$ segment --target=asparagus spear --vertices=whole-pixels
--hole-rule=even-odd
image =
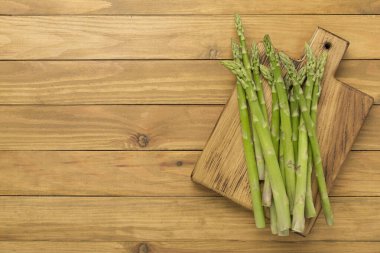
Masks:
[[[317,112],[318,102],[321,92],[321,82],[323,77],[326,61],[327,63],[327,53],[323,52],[319,58],[317,63],[316,76],[315,84],[313,88],[313,94],[311,108],[311,116],[312,120],[316,123],[317,117]]]
[[[298,146],[299,150],[297,162],[296,179],[296,187],[295,202],[293,211],[292,230],[299,232],[303,232],[305,225],[305,219],[304,215],[305,211],[305,199],[307,179],[307,172],[308,150],[308,139],[304,121],[301,117],[299,128],[299,139]]]
[[[263,206],[268,207],[270,207],[272,203],[272,192],[270,183],[269,174],[266,169],[265,174],[265,176],[263,188],[262,193],[262,202]]]
[[[272,141],[277,155],[279,152],[280,130],[280,118],[279,105],[278,98],[275,85],[274,86],[274,81],[273,76],[269,69],[265,66],[264,65],[260,65],[260,71],[265,79],[267,80],[271,88],[272,98],[272,104],[271,131]]]
[[[294,87],[289,93],[290,93],[289,97],[290,105],[291,116],[292,130],[292,137],[294,153],[295,160],[297,160],[298,154],[298,144],[299,126],[300,122],[298,101],[295,97]],[[300,69],[298,78],[301,85],[303,83],[306,76],[306,67],[305,69],[304,67]],[[287,80],[286,83],[288,83],[289,88],[292,80]],[[289,78],[288,74],[286,79],[290,79]]]
[[[292,230],[299,232],[303,232],[305,227],[305,219],[304,215],[305,211],[305,198],[307,181],[308,149],[308,139],[307,132],[305,126],[304,119],[301,117],[298,129],[299,129],[298,146],[297,168],[296,173],[296,188],[295,203],[293,211]],[[304,81],[306,68],[302,68],[298,74],[297,80],[298,84],[302,84]],[[298,102],[297,94],[295,92],[295,98]]]
[[[327,188],[325,180],[320,151],[319,144],[317,138],[316,132],[315,125],[309,113],[307,106],[306,100],[297,78],[295,67],[292,61],[286,54],[280,53],[280,56],[283,63],[293,81],[296,93],[296,98],[298,99],[303,120],[304,120],[312,150],[314,164],[316,172],[317,179],[322,206],[327,224],[332,226],[333,222],[333,215],[328,195]]]
[[[279,155],[278,156],[280,169],[284,184],[286,185],[285,169],[284,158],[284,135],[282,131],[280,133],[279,153]]]
[[[268,121],[268,116],[264,95],[263,88],[260,76],[260,63],[258,47],[257,47],[256,43],[252,43],[251,56],[251,66],[253,74],[253,80],[255,84],[256,89],[259,102],[260,103],[264,118]]]
[[[260,185],[256,160],[255,155],[254,147],[252,141],[252,137],[251,130],[254,129],[250,127],[249,120],[248,111],[245,99],[246,98],[244,90],[240,83],[237,83],[238,99],[240,111],[240,119],[242,127],[243,141],[244,145],[248,145],[247,140],[250,141],[250,147],[244,147],[245,156],[247,162],[248,176],[251,192],[252,201],[256,222],[256,226],[260,228],[265,226],[264,211],[262,206],[261,197]],[[240,46],[232,41],[231,45],[232,47],[232,52],[234,59],[238,64],[242,64],[242,57],[240,49]]]
[[[276,235],[277,233],[278,235],[278,229],[276,210],[274,203],[273,202],[270,208],[270,214],[271,230],[272,234]]]
[[[253,89],[253,83],[249,78],[243,66],[237,62],[231,61],[222,61],[223,65],[229,69],[235,74],[245,90],[249,107],[252,112],[251,116],[251,120],[257,130],[258,136],[260,139],[263,149],[263,153],[269,174],[270,181],[272,189],[274,202],[276,206],[277,219],[279,231],[287,231],[290,227],[290,220],[289,203],[285,187],[283,183],[277,158],[271,139],[271,136],[268,124],[265,120],[260,107],[257,96]],[[250,85],[249,82],[252,82]]]
[[[241,124],[245,156],[246,157],[247,169],[252,201],[256,227],[261,228],[265,228],[265,217],[263,207],[262,208],[260,185],[258,171],[252,140],[251,128],[250,124],[248,108],[247,108],[245,91],[239,82],[237,84],[237,91]],[[233,42],[232,43],[232,50],[234,61],[241,65],[242,62],[242,57],[239,45]]]
[[[312,51],[309,45],[305,42],[305,50],[307,61],[306,67],[307,71],[307,78],[305,86],[305,97],[308,109],[311,110],[312,97],[314,86],[315,80],[316,60]],[[313,198],[312,191],[312,182],[311,184],[312,176],[312,157],[310,144],[309,143],[308,156],[308,162],[307,181],[305,201],[305,216],[308,218],[315,217],[316,215]]]
[[[253,81],[252,69],[249,58],[246,45],[246,40],[244,34],[244,30],[240,16],[237,13],[235,16],[235,25],[238,37],[239,37],[240,46],[242,61],[244,67],[246,71],[247,75],[248,78]],[[259,174],[259,178],[262,180],[264,179],[264,175],[265,167],[262,151],[262,150],[259,138],[257,136],[257,131],[254,127],[253,130],[253,134],[254,146],[256,158],[257,165]],[[233,49],[234,51],[234,46]]]
[[[291,89],[289,97],[290,105],[291,116],[292,134],[292,140],[294,153],[294,157],[297,158],[298,156],[298,148],[299,120],[299,109],[298,102],[294,96],[295,94],[294,89]]]
[[[279,136],[280,118],[278,100],[275,87],[273,83],[273,76],[269,69],[265,65],[260,65],[260,71],[265,79],[266,79],[271,87],[272,95],[272,111],[271,126],[271,130],[272,142],[277,156],[278,158]],[[269,180],[269,175],[266,169],[265,174],[265,179],[263,189],[263,206],[271,206],[272,202],[271,203],[272,196],[271,192],[271,188]],[[272,212],[272,207],[271,210]]]
[[[305,214],[306,218],[311,218],[316,216],[316,211],[314,205],[313,195],[312,190],[312,169],[313,165],[311,149],[310,145],[309,144],[308,153],[308,161],[307,178],[307,182],[305,200]]]
[[[298,232],[303,232],[305,224],[304,212],[305,206],[305,197],[307,178],[308,144],[308,140],[307,133],[305,127],[304,120],[299,118],[299,112],[297,95],[296,91],[296,87],[293,87],[290,99],[293,99],[293,103],[291,102],[291,111],[293,106],[292,122],[293,132],[293,137],[297,136],[297,138],[293,138],[293,144],[297,146],[297,156],[296,179],[296,187],[295,200],[293,212],[292,229]],[[294,73],[296,80],[292,79],[293,74],[292,76],[289,72],[287,76],[290,80],[288,81],[294,85],[292,86],[303,83],[306,75],[306,68],[302,67],[298,73]],[[298,83],[296,84],[292,83],[295,81]]]
[[[273,47],[269,36],[265,34],[264,40],[264,44],[266,51],[266,53],[269,58],[271,71],[272,71],[275,85],[279,101],[280,113],[281,125],[281,129],[284,134],[284,155],[285,175],[286,189],[289,200],[290,211],[292,212],[294,203],[295,191],[295,169],[294,154],[292,140],[292,130],[290,112],[288,101],[286,88],[282,76],[278,54]]]
[[[259,228],[265,228],[265,219],[264,212],[261,201],[261,195],[260,186],[256,163],[255,159],[253,146],[250,126],[249,119],[249,115],[246,102],[246,98],[244,90],[241,83],[237,83],[237,89],[239,109],[241,126],[242,126],[242,132],[244,149],[247,166],[248,177],[250,188],[256,227]]]
[[[307,61],[306,68],[306,73],[307,77],[305,85],[305,90],[304,92],[307,105],[310,111],[310,105],[311,107],[313,89],[316,77],[315,75],[316,65],[316,60],[313,54],[312,50],[308,44],[306,42],[305,47],[306,57]]]
[[[265,65],[260,65],[260,71],[263,76],[268,82],[271,88],[272,96],[272,104],[271,131],[272,141],[276,154],[277,158],[279,158],[280,126],[280,117],[278,99],[275,86],[273,80],[273,76],[269,69]],[[270,216],[271,228],[272,234],[278,234],[276,210],[275,206],[274,201],[271,201],[270,212]],[[264,182],[263,193],[263,204],[268,203],[271,191],[270,184],[268,179],[269,175],[266,169],[266,177]],[[280,169],[281,171],[281,164],[283,169],[283,165],[284,164],[280,162]]]
[[[313,87],[312,95],[311,104],[309,104],[309,108],[311,111],[311,118],[315,124],[316,128],[317,118],[317,107],[320,94],[320,83],[322,79],[327,58],[327,53],[323,53],[318,59],[316,64],[315,83]],[[312,186],[311,182],[312,174],[312,163],[310,162],[308,166],[308,172],[306,196],[306,201],[305,216],[308,218],[314,217],[317,215],[315,210],[312,192]]]

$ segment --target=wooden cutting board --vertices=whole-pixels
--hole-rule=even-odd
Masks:
[[[352,146],[355,139],[373,103],[373,98],[335,79],[334,74],[347,48],[349,43],[345,40],[321,28],[317,28],[310,42],[312,48],[315,54],[319,55],[323,50],[329,53],[322,85],[322,91],[318,107],[318,127],[317,131],[320,144],[327,185],[330,190],[339,172],[340,168]],[[236,90],[235,89],[224,109],[192,173],[192,180],[219,193],[246,208],[251,209],[251,204],[241,132]],[[313,190],[316,208],[319,214],[321,209],[315,177],[313,183]],[[314,225],[316,218],[309,220],[304,234],[308,234]],[[267,61],[263,46],[259,46],[262,63]],[[268,104],[270,104],[270,91],[267,86],[265,90]],[[298,64],[303,64],[303,60],[299,60]]]

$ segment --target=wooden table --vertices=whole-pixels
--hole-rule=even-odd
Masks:
[[[215,0],[211,1],[199,0],[64,0],[2,0],[0,6],[0,69],[0,252],[34,253],[45,252],[63,253],[190,252],[380,252],[380,128],[380,105],[373,107],[331,194],[336,218],[336,225],[328,228],[320,218],[313,232],[307,239],[293,235],[287,238],[270,236],[269,229],[257,233],[250,213],[210,191],[193,184],[188,177],[234,86],[233,77],[219,63],[220,59],[230,58],[230,38],[235,36],[232,13],[242,13],[248,39],[258,40],[266,33],[270,33],[275,44],[295,58],[302,53],[303,43],[310,38],[317,24],[349,40],[351,45],[336,75],[340,79],[373,96],[376,104],[380,104],[380,18],[380,1],[343,0],[333,1],[316,0],[311,2],[291,0],[281,4],[274,0]]]

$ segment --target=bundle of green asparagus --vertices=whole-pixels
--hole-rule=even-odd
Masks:
[[[323,210],[327,224],[333,225],[333,216],[327,191],[319,146],[316,133],[317,107],[321,89],[321,82],[327,57],[324,53],[317,58],[306,43],[305,48],[307,61],[305,65],[298,70],[291,59],[285,54],[275,50],[268,35],[263,40],[269,62],[268,66],[260,64],[259,54],[257,46],[254,42],[249,53],[247,47],[242,22],[240,16],[236,15],[235,22],[239,43],[232,43],[233,60],[222,61],[223,65],[229,69],[237,78],[237,90],[243,141],[254,215],[257,228],[265,228],[265,208],[269,209],[272,233],[282,236],[288,235],[290,230],[301,233],[305,230],[305,220],[316,216],[311,186],[312,170],[315,171]],[[270,85],[272,98],[271,116],[269,119],[263,88],[263,78]]]

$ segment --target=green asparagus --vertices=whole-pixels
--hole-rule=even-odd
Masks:
[[[317,180],[322,206],[326,221],[328,225],[332,225],[334,220],[330,202],[328,195],[327,188],[325,180],[324,173],[320,151],[319,144],[317,138],[315,125],[310,115],[307,105],[306,100],[300,85],[297,78],[295,67],[292,61],[286,54],[280,53],[281,59],[289,75],[291,76],[296,93],[296,98],[298,99],[303,120],[304,120],[308,135],[312,151],[313,156],[313,160],[316,173]]]
[[[294,203],[295,191],[295,164],[293,147],[292,138],[292,133],[291,118],[286,88],[283,80],[280,65],[278,53],[275,50],[268,35],[265,35],[264,40],[264,44],[267,56],[269,57],[270,64],[270,68],[273,74],[274,82],[276,90],[278,97],[280,110],[281,128],[283,132],[284,136],[284,155],[285,175],[286,189],[289,200],[290,212],[292,212]]]
[[[316,61],[315,57],[309,45],[305,42],[305,50],[307,62],[306,66],[307,72],[307,78],[304,91],[308,109],[311,110],[312,96],[315,81]],[[308,162],[307,181],[305,201],[305,215],[307,218],[316,217],[316,211],[314,205],[311,180],[312,180],[312,167],[313,169],[312,161],[311,148],[309,143],[308,152]]]
[[[240,119],[242,130],[243,142],[245,155],[247,167],[248,176],[250,188],[256,227],[259,228],[265,228],[265,218],[261,200],[261,195],[260,186],[256,163],[254,153],[251,132],[249,120],[249,115],[247,106],[245,93],[241,83],[237,83],[237,89],[239,108],[240,115]]]
[[[244,34],[244,30],[240,16],[238,15],[239,14],[235,15],[235,25],[238,37],[239,37],[241,57],[242,57],[242,62],[247,74],[247,78],[253,82],[252,68],[247,50],[246,44],[246,40]],[[253,134],[254,146],[257,164],[259,176],[260,180],[264,180],[265,166],[262,151],[260,140],[257,136],[257,131],[253,126]],[[256,91],[257,87],[255,87]]]
[[[248,102],[249,108],[253,113],[251,115],[251,120],[254,126],[257,130],[258,136],[260,139],[263,149],[263,153],[271,184],[274,202],[276,206],[277,219],[279,231],[287,231],[290,227],[290,222],[289,201],[287,196],[285,187],[283,183],[277,158],[271,138],[269,127],[261,111],[257,96],[253,89],[254,83],[248,83],[251,82],[243,66],[234,61],[222,61],[223,65],[229,69],[235,74],[245,90]]]

